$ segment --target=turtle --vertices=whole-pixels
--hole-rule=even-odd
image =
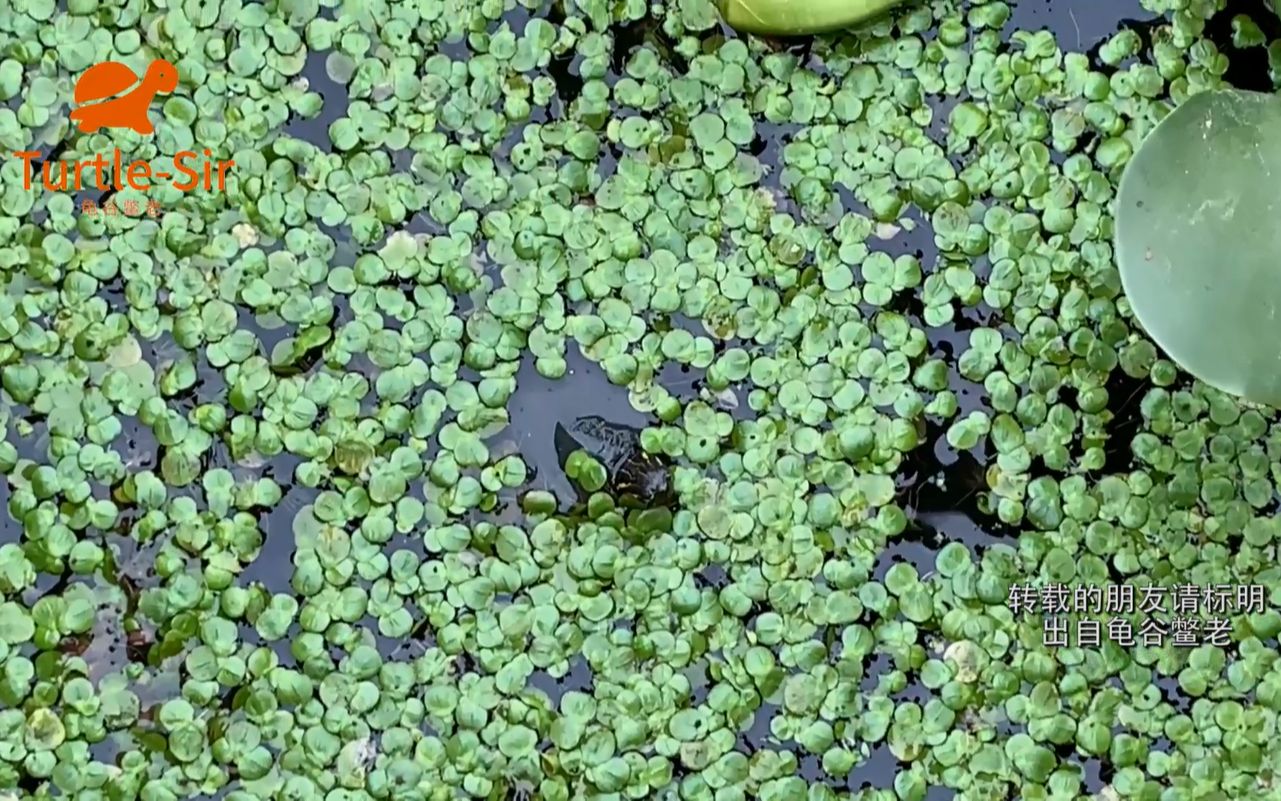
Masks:
[[[670,488],[670,463],[663,457],[646,452],[640,445],[640,429],[609,421],[599,416],[592,415],[577,418],[566,428],[557,421],[555,436],[556,450],[562,466],[567,462],[569,454],[580,448],[590,453],[603,464],[608,474],[607,488],[619,501],[628,505],[651,506],[666,506],[672,499]]]
[[[154,127],[148,116],[148,109],[156,94],[172,92],[178,82],[178,72],[174,65],[163,59],[152,60],[140,82],[138,76],[125,64],[115,61],[107,61],[94,65],[82,75],[75,87],[74,100],[78,107],[70,113],[70,118],[82,132],[90,133],[102,128],[129,128],[142,135],[154,133]]]

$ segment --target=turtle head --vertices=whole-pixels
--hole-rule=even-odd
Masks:
[[[156,59],[148,67],[144,80],[147,85],[156,89],[158,93],[168,93],[173,91],[178,83],[178,71],[174,65],[164,59]]]

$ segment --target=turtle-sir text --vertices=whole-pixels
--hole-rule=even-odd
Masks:
[[[47,191],[71,191],[93,188],[120,191],[128,188],[138,191],[148,191],[157,180],[169,181],[176,190],[186,192],[202,189],[208,191],[225,191],[227,177],[236,163],[232,160],[214,160],[209,149],[203,150],[203,157],[195,151],[187,150],[179,151],[172,157],[171,169],[164,169],[165,163],[154,165],[145,159],[126,162],[119,148],[115,148],[113,154],[97,153],[93,159],[44,161],[39,164],[40,181]],[[29,190],[34,186],[37,163],[42,157],[38,151],[14,151],[13,155],[23,161],[23,188]]]

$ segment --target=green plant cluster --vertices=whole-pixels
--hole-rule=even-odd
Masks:
[[[930,0],[805,45],[731,34],[711,0],[334,0],[11,0],[0,13],[0,147],[83,159],[118,146],[131,159],[163,160],[191,148],[236,161],[225,191],[122,190],[111,200],[160,213],[84,214],[80,194],[21,188],[21,160],[0,157],[0,470],[9,519],[0,533],[0,798],[93,801],[432,801],[459,798],[934,801],[1275,800],[1281,767],[1277,483],[1281,478],[1281,419],[1182,373],[1138,325],[1115,264],[1113,207],[1122,173],[1153,126],[1187,98],[1225,86],[1230,65],[1264,54],[1275,19],[1237,17],[1228,43],[1207,36],[1228,12],[1225,0],[1143,0],[1154,21],[1093,43],[1015,28],[1007,2]],[[1009,609],[1011,588],[1048,585],[1264,585],[1266,609],[1230,613],[1231,645],[1046,646],[1042,619]],[[670,505],[621,505],[607,461],[580,449],[563,466],[582,498],[557,497],[520,442],[556,422],[515,418],[520,393],[562,380],[589,393],[615,388],[652,421],[632,445],[670,471]],[[180,86],[154,105],[155,136],[68,129],[75,77],[96,62],[120,60],[140,74],[158,56],[178,66]],[[975,518],[995,534],[982,550],[949,534],[928,564],[890,563],[887,555],[919,533],[922,482],[956,485],[958,475],[914,476],[924,453],[977,459]]]

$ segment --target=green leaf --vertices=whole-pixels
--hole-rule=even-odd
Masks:
[[[800,4],[787,0],[718,0],[718,7],[727,24],[740,31],[770,36],[800,36],[831,31],[852,26],[885,13],[904,0],[821,0]]]
[[[17,645],[31,640],[35,632],[35,624],[27,610],[18,604],[13,602],[0,603],[0,642],[10,645]]]
[[[1235,90],[1194,94],[1152,129],[1126,167],[1117,196],[1115,247],[1125,294],[1144,329],[1177,364],[1210,385],[1257,402],[1281,406],[1281,350],[1273,345],[1281,331],[1281,283],[1276,280],[1276,254],[1281,248],[1281,235],[1272,213],[1277,188],[1271,176],[1281,171],[1281,97]]]

